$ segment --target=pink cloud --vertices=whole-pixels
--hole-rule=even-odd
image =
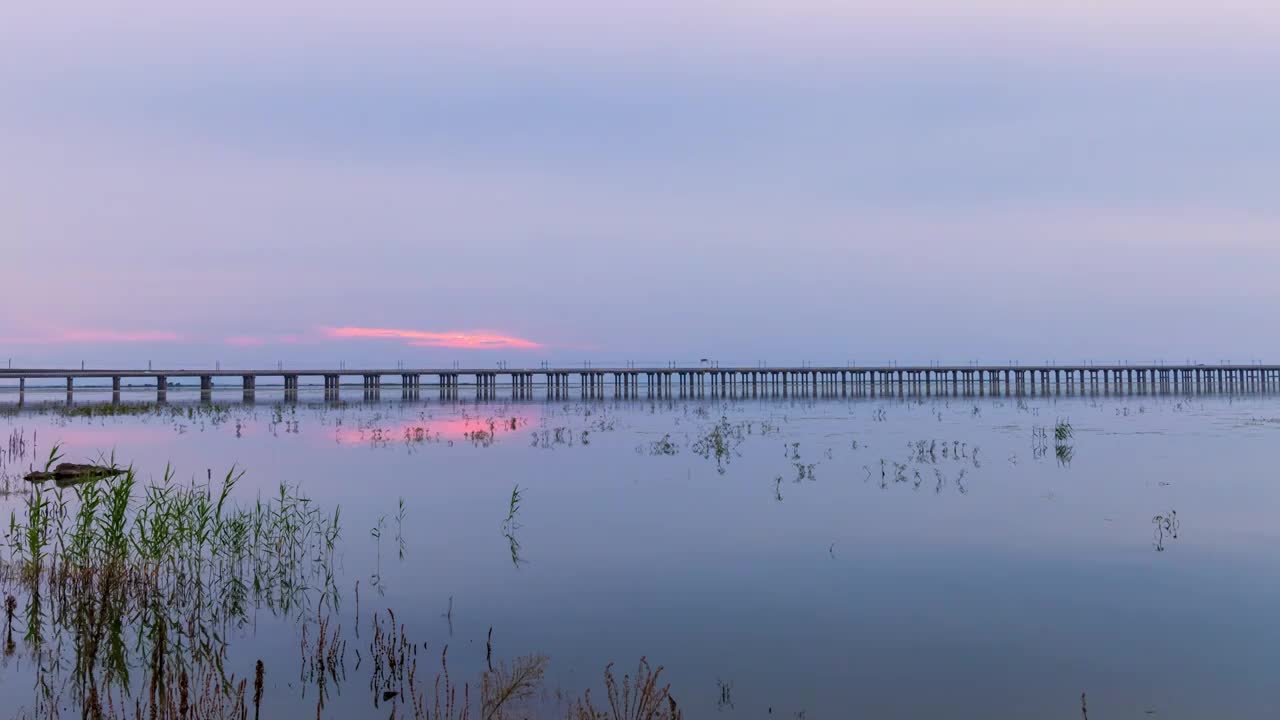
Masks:
[[[392,339],[405,340],[408,345],[416,347],[432,347],[470,349],[519,349],[526,350],[542,348],[542,344],[518,337],[504,335],[489,331],[460,331],[438,332],[383,328],[341,327],[339,328],[324,328],[322,332],[329,338]]]

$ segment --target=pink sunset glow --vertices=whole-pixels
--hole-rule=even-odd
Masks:
[[[535,419],[523,412],[499,417],[442,417],[403,422],[387,427],[339,427],[334,430],[333,440],[336,444],[354,447],[374,442],[430,442],[468,440],[478,443],[492,443],[505,434],[527,426]]]
[[[503,335],[488,331],[460,331],[438,332],[398,329],[353,327],[324,328],[323,333],[330,338],[392,339],[405,340],[409,346],[467,349],[514,349],[531,350],[543,347],[540,343],[518,337]]]

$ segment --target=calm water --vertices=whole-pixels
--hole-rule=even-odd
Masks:
[[[243,406],[236,391],[206,407],[175,392],[158,412],[112,417],[69,417],[58,396],[0,399],[0,440],[18,432],[30,448],[2,468],[15,492],[0,500],[0,513],[23,508],[25,484],[15,478],[60,442],[69,460],[90,460],[107,451],[156,480],[170,462],[181,479],[204,482],[236,465],[247,472],[235,495],[246,503],[288,481],[326,510],[340,504],[343,530],[336,561],[346,648],[345,673],[324,709],[325,717],[386,717],[386,704],[374,711],[367,662],[371,611],[389,607],[431,659],[448,643],[450,672],[470,678],[483,670],[490,627],[495,656],[549,654],[548,693],[599,692],[605,663],[631,669],[642,655],[660,666],[688,717],[1079,718],[1083,691],[1092,717],[1257,718],[1280,716],[1280,547],[1280,492],[1274,459],[1280,434],[1280,398],[1268,396],[763,400],[486,403],[394,400],[329,406],[315,398]],[[314,717],[316,691],[299,680],[299,613],[280,617],[262,609],[232,634],[229,667],[243,677],[261,657],[267,669],[264,717]],[[31,657],[21,648],[0,667],[0,708],[33,704]],[[1075,435],[1058,451],[1053,430],[1058,419],[1070,421]],[[524,497],[512,532],[503,531],[513,490]],[[77,393],[77,407],[94,403],[92,393]],[[361,636],[355,637],[358,582]]]

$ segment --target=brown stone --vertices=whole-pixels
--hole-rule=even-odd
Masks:
[[[123,474],[125,470],[118,468],[88,464],[60,463],[50,472],[32,472],[25,476],[25,480],[35,483],[44,482],[52,479],[60,485],[64,485],[116,476]]]

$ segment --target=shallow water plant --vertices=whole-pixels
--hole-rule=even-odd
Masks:
[[[1055,442],[1062,443],[1072,438],[1074,433],[1073,427],[1069,421],[1059,419],[1056,424],[1054,430],[1054,434]]]
[[[517,527],[516,520],[523,498],[520,488],[517,483],[513,488],[509,501],[508,513],[503,523],[504,530],[512,530]]]
[[[332,567],[339,515],[323,515],[297,489],[283,484],[278,495],[241,506],[231,495],[243,472],[233,467],[219,484],[180,484],[169,467],[160,481],[143,486],[132,467],[118,477],[50,491],[31,485],[22,513],[11,513],[6,557],[0,563],[0,578],[25,601],[26,640],[34,661],[37,692],[36,717],[57,715],[44,712],[66,701],[66,692],[83,701],[89,717],[99,717],[95,702],[112,702],[112,688],[142,703],[130,680],[141,667],[149,705],[172,706],[159,717],[182,717],[178,710],[238,689],[224,668],[229,628],[248,624],[252,607],[264,607],[293,618],[295,611],[337,605]],[[50,465],[59,457],[56,448],[50,454]]]

